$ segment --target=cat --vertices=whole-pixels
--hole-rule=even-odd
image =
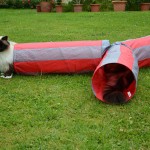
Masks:
[[[133,82],[134,78],[134,77],[131,71],[126,67],[120,64],[111,63],[113,64],[108,64],[104,66],[104,70],[106,77],[106,83],[104,87],[103,94],[103,98],[106,102],[111,103],[117,104],[121,104],[126,102],[126,98],[124,94],[123,93],[124,90],[128,88],[131,83]]]
[[[13,72],[13,52],[14,44],[16,43],[12,42],[9,42],[8,40],[8,36],[0,36],[0,73],[1,73],[0,77],[5,78],[12,78]]]

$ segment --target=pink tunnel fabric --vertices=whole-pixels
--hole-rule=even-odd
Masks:
[[[127,46],[131,48],[129,49],[132,49],[134,54],[136,57],[138,61],[138,64],[140,68],[143,67],[150,67],[150,36],[146,36],[146,37],[139,38],[131,40],[124,41],[123,44],[127,45]]]
[[[123,42],[117,42],[111,45],[107,50],[103,58],[97,67],[93,75],[92,80],[92,89],[94,93],[95,96],[100,100],[104,102],[106,101],[103,98],[103,90],[106,83],[105,74],[103,67],[106,65],[114,63],[119,64],[120,64],[126,67],[133,73],[134,79],[134,80],[128,88],[129,89],[125,89],[124,92],[123,92],[126,98],[126,101],[130,100],[134,95],[136,90],[137,82],[139,67],[149,67],[150,65],[150,36],[146,36],[148,37],[137,38],[139,39],[128,40]]]
[[[30,43],[16,44],[14,48],[14,66],[15,72],[19,74],[32,75],[50,73],[76,73],[94,71],[101,60],[102,57],[105,52],[106,48],[110,45],[109,40],[100,40],[98,41],[84,41],[62,42],[52,42],[34,43]]]

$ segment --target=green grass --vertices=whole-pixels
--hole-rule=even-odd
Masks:
[[[150,108],[150,68],[145,68],[140,70],[138,82],[137,91],[132,100],[126,104],[119,106],[105,104],[96,99],[93,94],[91,88],[91,81],[92,73],[86,74],[62,75],[55,74],[39,76],[23,76],[15,75],[11,80],[0,79],[0,149],[5,150],[11,149],[15,150],[34,149],[40,149],[44,150],[48,149],[55,150],[137,150],[149,150],[150,136],[149,132],[150,130]],[[150,33],[150,12],[131,12],[119,13],[109,12],[91,13],[87,12],[83,13],[64,13],[60,14],[52,13],[36,13],[35,10],[10,10],[0,9],[0,35],[9,35],[10,39],[17,42],[59,41],[89,40],[108,39],[112,42],[145,36]]]

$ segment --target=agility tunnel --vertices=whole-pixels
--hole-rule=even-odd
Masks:
[[[118,67],[118,70],[127,70],[129,74],[133,74],[125,80],[123,79],[127,86],[127,87],[122,90],[122,92],[126,100],[127,101],[131,99],[134,95],[136,90],[139,68],[140,67],[150,67],[150,36],[120,42],[116,42],[110,45],[109,40],[85,41],[60,42],[49,42],[33,43],[29,43],[15,44],[14,49],[14,69],[17,74],[32,75],[44,74],[49,73],[73,73],[94,72],[92,79],[92,89],[95,96],[101,101],[106,102],[104,98],[104,89],[107,82],[108,76],[111,72],[114,65]],[[116,72],[116,77],[120,75],[120,72]],[[111,75],[109,77],[111,80]]]
[[[17,74],[32,75],[51,73],[78,73],[94,71],[101,60],[104,53],[105,53],[106,47],[110,46],[109,40],[99,40],[95,41],[83,41],[61,42],[51,42],[33,43],[29,43],[15,44],[14,49],[14,69]]]
[[[138,77],[139,67],[150,67],[150,36],[146,36],[148,37],[143,37],[141,38],[129,40],[121,42],[117,42],[113,44],[108,48],[107,49],[105,54],[101,61],[94,72],[92,79],[92,89],[95,96],[100,100],[104,102],[106,102],[103,96],[103,91],[107,81],[106,76],[107,78],[107,73],[104,68],[106,67],[104,66],[111,66],[113,64],[120,66],[125,67],[131,72],[134,78],[132,82],[129,84],[127,88],[123,90],[123,95],[125,96],[126,100],[127,101],[131,99],[134,95],[136,90],[137,82]]]

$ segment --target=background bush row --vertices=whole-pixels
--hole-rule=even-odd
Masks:
[[[0,8],[17,8],[15,9],[20,8],[36,8],[36,5],[42,0],[0,0]],[[126,10],[134,10],[132,11],[140,10],[140,3],[146,1],[144,0],[127,0]],[[101,3],[101,11],[109,11],[113,10],[112,1],[113,0],[96,0],[97,3]],[[90,11],[90,4],[94,1],[92,0],[83,0],[83,10],[86,11]],[[73,9],[74,0],[68,3],[69,4],[64,4],[64,11],[67,12],[72,11]]]

